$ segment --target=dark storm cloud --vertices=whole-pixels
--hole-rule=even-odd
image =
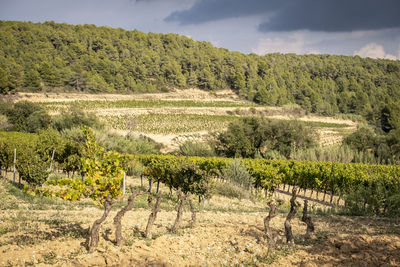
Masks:
[[[187,10],[173,12],[164,20],[169,22],[176,21],[182,25],[197,24],[229,18],[263,14],[265,14],[274,10],[279,7],[281,7],[283,3],[289,0],[246,0],[248,1],[240,0],[198,0],[191,8]]]
[[[400,27],[400,18],[399,14],[400,8],[400,0],[304,0],[294,0],[284,8],[279,10],[269,21],[262,24],[258,27],[262,31],[285,31],[306,29],[316,31],[326,31],[330,32],[341,31],[370,30],[375,30],[389,28]]]
[[[283,31],[304,30],[334,32],[364,30],[375,30],[400,27],[400,0],[249,0],[245,1],[241,0],[198,0],[190,9],[174,12],[165,19],[167,21],[176,21],[183,25],[190,24],[197,24],[229,18],[253,15],[262,15],[266,17],[266,21],[259,26],[259,30],[264,32],[271,31]]]

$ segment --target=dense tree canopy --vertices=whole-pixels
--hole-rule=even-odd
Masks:
[[[271,156],[271,153],[278,154],[286,158],[290,158],[291,152],[300,149],[309,148],[315,144],[311,130],[297,121],[273,120],[267,120],[262,118],[250,117],[230,124],[225,132],[217,134],[213,146],[218,154],[229,157],[243,157],[247,158],[262,157],[267,158]]]
[[[124,93],[158,91],[176,87],[181,88],[195,87],[210,90],[232,88],[242,97],[262,104],[273,105],[282,105],[295,102],[308,111],[328,115],[340,113],[352,113],[361,115],[388,131],[398,124],[391,114],[398,114],[400,95],[400,61],[368,59],[358,57],[323,55],[268,54],[264,56],[252,54],[247,55],[213,47],[210,43],[194,41],[188,37],[171,34],[142,33],[136,30],[130,31],[90,25],[70,25],[51,22],[39,23],[0,21],[0,93],[20,91],[62,91],[115,92]]]

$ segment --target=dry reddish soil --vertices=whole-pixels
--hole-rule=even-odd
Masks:
[[[196,266],[386,266],[400,266],[400,219],[375,218],[332,215],[311,215],[317,229],[310,239],[305,238],[305,226],[299,219],[300,214],[292,221],[295,243],[291,245],[286,244],[283,232],[283,224],[288,210],[287,201],[281,213],[270,222],[277,240],[276,246],[270,248],[265,241],[263,230],[263,218],[268,214],[264,200],[256,201],[232,199],[220,196],[213,196],[203,211],[198,205],[198,222],[194,227],[189,226],[190,214],[187,209],[184,213],[183,222],[177,233],[171,233],[168,229],[174,222],[176,214],[173,208],[175,204],[174,198],[165,198],[160,212],[155,223],[152,238],[143,238],[140,233],[144,231],[150,211],[146,206],[145,197],[136,199],[140,206],[127,213],[123,220],[124,245],[117,247],[113,244],[114,237],[112,219],[120,207],[113,210],[101,229],[101,240],[98,249],[92,253],[87,253],[84,247],[86,229],[102,214],[102,210],[92,205],[87,201],[72,203],[60,201],[41,201],[23,198],[17,194],[9,194],[14,188],[3,179],[0,183],[0,266]],[[139,184],[139,179],[129,178],[128,184]],[[167,188],[161,187],[162,192],[168,193]]]

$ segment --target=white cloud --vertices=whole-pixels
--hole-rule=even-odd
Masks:
[[[368,43],[368,44],[362,47],[361,49],[354,52],[354,55],[357,55],[363,57],[375,58],[379,58],[395,60],[397,59],[397,57],[393,55],[389,54],[386,53],[383,46],[376,43]],[[399,49],[399,59],[400,57],[400,47]]]

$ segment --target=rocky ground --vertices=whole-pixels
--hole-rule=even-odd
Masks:
[[[292,221],[295,243],[288,246],[285,241],[283,224],[289,208],[288,200],[280,210],[278,216],[272,219],[271,224],[277,241],[275,246],[269,246],[265,240],[263,229],[263,218],[269,213],[264,200],[232,199],[216,195],[207,203],[204,209],[198,204],[197,224],[189,226],[190,214],[188,209],[184,212],[183,223],[177,233],[170,233],[169,228],[174,222],[176,216],[174,195],[168,196],[169,191],[165,188],[160,187],[165,196],[150,239],[142,237],[141,232],[145,229],[150,210],[147,205],[145,196],[138,197],[133,210],[127,213],[123,220],[123,234],[125,241],[121,247],[115,247],[112,220],[118,210],[123,206],[125,202],[118,202],[102,227],[100,245],[94,253],[87,253],[84,246],[87,228],[102,214],[102,210],[87,201],[72,203],[56,200],[27,196],[3,178],[0,183],[0,266],[187,266],[376,266],[400,266],[400,218],[358,217],[331,215],[327,212],[317,215],[316,206],[311,204],[312,216],[317,229],[310,239],[305,236],[305,225],[299,220],[301,213]],[[140,179],[129,178],[128,184],[140,185]]]

